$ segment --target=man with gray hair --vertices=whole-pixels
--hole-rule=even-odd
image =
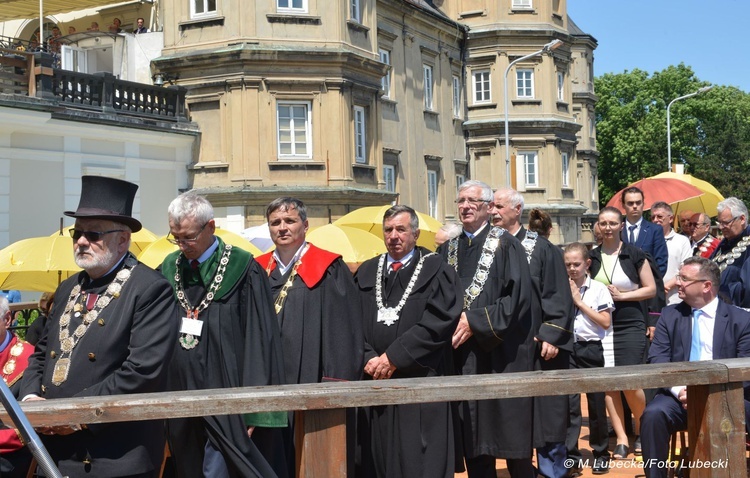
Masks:
[[[706,213],[695,213],[691,219],[691,225],[693,229],[692,240],[691,245],[693,249],[693,255],[706,258],[710,258],[714,250],[718,247],[720,240],[711,234],[711,219]]]
[[[521,243],[504,229],[490,225],[491,212],[494,208],[492,189],[482,181],[470,180],[460,185],[456,203],[464,231],[458,236],[439,247],[438,252],[459,274],[461,288],[465,290],[463,310],[452,339],[457,372],[466,375],[528,371],[533,369],[535,346],[533,341],[531,308],[532,296],[532,284],[525,252]],[[514,398],[487,400],[467,400],[460,403],[459,407],[468,477],[473,478],[496,477],[495,458],[505,458],[512,477],[536,477],[530,458],[533,452],[532,419],[532,398]]]
[[[531,305],[533,324],[531,332],[536,346],[534,367],[538,370],[557,370],[569,368],[570,354],[573,348],[573,330],[574,308],[563,257],[561,250],[544,237],[523,227],[521,220],[524,204],[523,196],[513,188],[499,188],[494,192],[493,225],[504,228],[523,244],[533,285],[533,299]],[[570,467],[565,466],[568,456],[566,445],[569,405],[568,395],[534,397],[534,428],[538,467],[541,474],[550,478],[563,478],[569,474]],[[605,469],[609,456],[608,451],[606,455],[596,456],[593,466],[595,473]]]
[[[248,252],[225,243],[216,235],[213,207],[204,197],[190,191],[177,197],[168,207],[169,229],[168,240],[180,248],[165,258],[160,269],[174,289],[176,301],[182,311],[182,321],[176,350],[170,366],[169,383],[170,390],[196,390],[282,384],[283,380],[283,366],[278,325],[266,273]],[[168,435],[178,477],[265,477],[278,475],[250,438],[256,427],[275,428],[278,433],[268,434],[281,443],[280,429],[287,425],[286,412],[196,417],[168,420]]]
[[[747,223],[748,211],[744,202],[735,197],[729,197],[717,205],[718,212],[717,223],[721,230],[723,238],[718,247],[710,258],[718,264],[721,271],[721,280],[719,292],[720,297],[737,306],[745,308],[750,307],[750,261],[748,261],[750,241],[750,228]]]
[[[447,241],[456,237],[462,232],[462,228],[461,224],[455,223],[446,223],[438,230],[435,236],[435,243],[436,247],[438,247]]]
[[[678,297],[675,277],[685,259],[692,256],[692,248],[688,237],[677,233],[672,227],[674,216],[671,206],[665,202],[659,201],[651,205],[651,219],[653,223],[658,225],[662,228],[668,252],[668,258],[667,269],[663,277],[664,287],[666,298],[666,305],[672,305],[680,302],[680,298]]]
[[[75,218],[75,225],[70,230],[75,262],[83,271],[62,282],[56,292],[57,300],[21,382],[19,395],[26,401],[62,398],[95,397],[165,391],[168,364],[174,350],[179,327],[178,311],[169,284],[160,274],[140,263],[128,251],[132,233],[141,230],[141,223],[130,215],[138,185],[117,179],[95,176],[83,176],[80,202],[76,211],[65,211],[64,215]],[[107,424],[90,424],[47,427],[40,430],[42,440],[62,474],[70,477],[117,476],[157,477],[163,460],[164,445],[163,420],[145,420]]]

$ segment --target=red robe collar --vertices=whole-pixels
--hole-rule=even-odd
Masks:
[[[21,340],[16,336],[14,334],[7,347],[0,354],[0,371],[2,371],[2,376],[7,385],[11,386],[21,378],[28,364],[28,360],[34,351],[34,347],[28,343]],[[22,348],[21,353],[15,356],[15,365],[13,369],[10,373],[6,374],[4,368],[11,358],[11,352],[18,343]]]
[[[320,282],[329,266],[342,255],[319,248],[308,242],[309,247],[303,258],[302,262],[296,272],[308,288],[312,288]],[[258,263],[270,274],[277,266],[276,262],[273,258],[273,250],[255,258]]]

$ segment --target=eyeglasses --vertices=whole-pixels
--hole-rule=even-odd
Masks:
[[[741,216],[736,216],[731,219],[732,220],[727,221],[723,221],[719,220],[717,222],[718,225],[723,228],[725,227],[729,227],[734,221],[740,217]]]
[[[103,236],[111,233],[118,232],[124,232],[124,230],[93,231],[86,231],[78,229],[72,228],[68,230],[70,235],[74,241],[78,241],[82,236],[85,237],[88,242],[97,242],[101,240]]]
[[[699,227],[705,227],[710,226],[710,224],[700,223],[694,222],[690,222],[689,225],[694,228]]]
[[[599,222],[598,224],[601,229],[609,228],[614,229],[621,226],[623,222]]]
[[[170,232],[167,237],[167,241],[175,245],[188,244],[196,243],[208,223],[207,221],[201,228],[195,237],[188,239],[179,239],[172,237],[168,236],[172,233]]]
[[[491,201],[486,201],[481,199],[465,198],[455,200],[456,204],[460,206],[461,205],[467,204],[472,205],[477,207],[481,206],[482,203],[488,203]]]
[[[694,279],[690,279],[686,277],[679,274],[675,276],[676,281],[678,281],[684,285],[682,286],[688,286],[694,283],[699,282],[703,282],[708,281],[711,279],[700,278]]]

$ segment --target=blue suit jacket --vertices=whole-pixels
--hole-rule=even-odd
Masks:
[[[649,253],[656,262],[659,270],[663,278],[667,270],[668,260],[668,251],[662,227],[644,219],[641,223],[641,227],[638,236],[634,245],[645,252]],[[629,243],[628,239],[627,220],[621,234],[623,242]]]
[[[692,310],[690,306],[683,302],[676,305],[665,307],[656,327],[655,334],[649,350],[649,363],[664,363],[685,361],[689,360],[692,336]],[[726,303],[720,300],[718,304],[714,327],[713,346],[713,358],[718,359],[744,357],[750,357],[750,312]]]

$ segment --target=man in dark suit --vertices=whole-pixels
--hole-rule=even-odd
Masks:
[[[622,192],[622,205],[625,210],[626,216],[625,226],[622,231],[622,240],[627,243],[631,243],[640,249],[650,254],[654,259],[662,276],[666,273],[668,264],[668,249],[664,237],[663,230],[659,225],[643,220],[643,215],[645,199],[642,190],[636,187],[629,187]]]
[[[42,336],[20,383],[20,395],[24,401],[35,400],[157,392],[165,390],[168,364],[176,345],[179,328],[178,309],[169,283],[159,274],[136,260],[128,251],[131,235],[142,227],[139,221],[131,217],[132,206],[138,185],[107,177],[83,176],[79,209],[64,214],[76,219],[74,228],[70,228],[75,262],[83,271],[63,282],[56,291],[57,298]],[[58,426],[39,429],[43,442],[62,474],[71,477],[157,477],[160,470],[164,448],[163,422],[156,420],[145,420],[120,423]]]
[[[716,264],[702,257],[692,257],[685,260],[677,277],[678,293],[683,303],[665,308],[658,323],[649,354],[649,363],[664,363],[684,361],[707,360],[750,356],[750,312],[717,300],[720,280],[720,270]],[[687,396],[686,387],[680,386],[660,390],[647,406],[641,419],[644,469],[648,478],[667,476],[667,468],[656,468],[656,462],[664,463],[668,455],[669,435],[675,431],[687,429]],[[748,400],[745,404],[746,414],[748,410]]]

